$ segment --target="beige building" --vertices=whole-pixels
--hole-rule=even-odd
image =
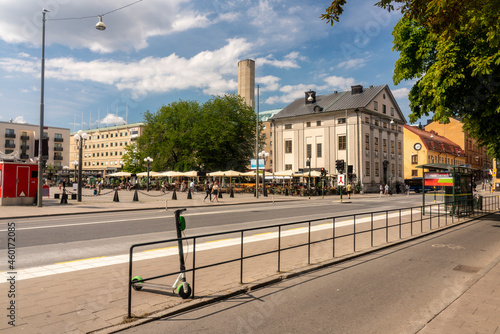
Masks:
[[[276,171],[306,169],[306,160],[310,159],[312,171],[324,168],[331,174],[336,174],[336,160],[344,160],[349,169],[352,182],[361,184],[363,191],[371,192],[378,191],[380,184],[389,184],[393,186],[397,183],[403,183],[403,125],[407,122],[387,85],[365,88],[360,85],[350,87],[350,91],[340,92],[336,91],[332,94],[319,96],[313,91],[305,92],[305,97],[294,101],[271,119],[276,123],[273,129],[273,163]]]
[[[265,163],[265,167],[266,171],[274,172],[273,157],[273,130],[272,132],[273,123],[271,120],[271,118],[283,109],[273,109],[265,111],[259,113],[259,121],[262,122],[262,131],[261,135],[265,136],[263,147],[258,151],[264,151],[269,153],[269,157]]]
[[[24,123],[4,122],[0,122],[0,152],[9,155],[13,155],[23,161],[35,160],[38,155],[39,125],[33,125]],[[66,128],[50,127],[46,126],[44,130],[44,140],[46,140],[48,151],[46,158],[47,165],[52,165],[58,169],[69,165],[70,147],[69,139],[70,135],[70,129]]]
[[[84,142],[82,162],[83,162],[82,170],[87,174],[104,176],[108,173],[112,173],[121,170],[123,162],[122,158],[126,151],[126,146],[133,142],[135,139],[141,135],[144,127],[143,123],[135,123],[126,125],[108,127],[83,131],[88,134],[89,138]],[[70,139],[70,167],[75,168],[79,156],[78,147],[73,136],[76,133],[72,133]]]
[[[405,165],[404,174],[405,179],[424,176],[422,168],[416,168],[418,165],[436,163],[459,165],[465,164],[465,154],[460,146],[444,136],[439,135],[433,131],[426,131],[415,126],[404,125],[404,167]]]
[[[435,131],[433,132],[449,139],[460,146],[464,152],[465,158],[464,164],[487,173],[493,168],[493,164],[492,159],[488,156],[486,147],[480,147],[474,138],[470,137],[467,132],[463,130],[463,125],[461,121],[450,117],[450,123],[444,124],[437,122],[431,122],[425,126],[425,131]]]

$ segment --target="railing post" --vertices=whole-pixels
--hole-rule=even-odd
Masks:
[[[279,228],[278,235],[278,272],[280,272],[280,263],[281,247],[281,225],[279,225],[278,228]]]
[[[332,253],[334,259],[335,257],[335,249],[336,231],[336,219],[337,218],[333,217],[332,226],[332,236],[333,234],[332,241]]]
[[[241,246],[240,263],[240,284],[243,284],[243,259],[244,253],[243,255],[244,233],[242,229],[241,234]]]
[[[411,236],[413,236],[413,206],[412,208],[411,206],[410,211],[411,209],[410,218],[411,232]]]
[[[386,243],[388,243],[388,211],[386,211]]]
[[[356,216],[354,213],[353,218],[353,225],[354,229],[353,240],[353,252],[356,252]]]
[[[133,247],[131,247],[129,253],[129,270],[128,289],[128,318],[131,318],[131,314],[132,292],[132,273]]]
[[[197,238],[195,236],[193,239],[193,260],[192,258],[193,263],[192,280],[192,292],[191,299],[194,299],[195,297],[195,281],[196,263],[196,242]]]
[[[401,239],[401,238],[402,230],[401,232],[402,226],[402,212],[400,208],[399,211],[399,239]]]
[[[311,221],[309,221],[308,224],[308,263],[310,266],[310,256],[311,240]]]
[[[371,214],[371,247],[373,247],[373,243],[374,239],[373,232],[374,231],[373,226],[374,228],[373,223],[373,211]]]

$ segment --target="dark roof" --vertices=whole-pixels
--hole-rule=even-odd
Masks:
[[[304,98],[299,98],[284,108],[283,110],[272,117],[274,119],[293,117],[317,113],[313,110],[317,106],[321,107],[323,110],[318,112],[328,112],[359,108],[365,108],[384,88],[389,87],[386,85],[364,88],[362,92],[358,94],[354,94],[350,91],[342,92],[336,92],[332,94],[324,95],[316,95],[316,103],[310,104],[305,104]]]
[[[433,131],[429,132],[421,129],[416,126],[404,125],[404,128],[414,133],[420,137],[420,139],[427,149],[431,151],[446,153],[452,154],[458,156],[464,156],[464,153],[459,145],[453,142],[447,138],[439,135]]]

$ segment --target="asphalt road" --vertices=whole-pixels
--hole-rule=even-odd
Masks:
[[[132,244],[167,239],[176,237],[174,230],[173,211],[156,210],[134,211],[46,217],[36,217],[28,219],[6,220],[0,221],[0,234],[6,233],[7,222],[16,221],[18,265],[24,268],[94,257],[126,254]],[[353,199],[350,203],[338,203],[338,198],[320,200],[285,202],[270,204],[251,204],[232,206],[218,206],[207,203],[207,207],[190,208],[184,215],[187,221],[186,235],[189,236],[299,221],[315,218],[331,217],[358,212],[365,212],[421,205],[421,197],[417,195],[410,196],[364,198]],[[6,238],[0,238],[0,250],[6,248]],[[1,267],[7,261],[1,261],[0,270],[7,270]]]
[[[337,333],[417,333],[427,322],[455,299],[481,276],[500,254],[500,214],[495,214],[407,243],[286,281],[205,307],[126,330],[127,333]]]

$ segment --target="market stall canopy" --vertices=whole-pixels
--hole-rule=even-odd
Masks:
[[[173,171],[169,171],[160,173],[159,174],[158,176],[177,177],[183,176],[185,175],[181,172]]]
[[[275,171],[274,176],[293,176],[294,174],[295,173],[291,170],[285,170],[287,171],[282,171],[276,172]]]
[[[227,170],[229,171],[220,171],[209,173],[208,172],[208,176],[223,177],[236,177],[242,175],[244,175],[240,172],[232,170]],[[253,176],[255,174],[254,172]]]
[[[240,176],[254,176],[256,175],[256,171],[248,171],[250,172],[241,173]],[[259,174],[262,174],[262,172],[263,171],[259,170]]]
[[[114,172],[116,173],[108,174],[107,173],[107,177],[130,177],[132,174],[128,172]]]
[[[184,175],[182,176],[189,177],[197,177],[198,175],[198,171],[193,170],[191,171],[190,171],[182,173]]]
[[[160,176],[160,173],[152,171],[149,172],[149,177],[156,177]],[[147,177],[148,172],[140,172],[142,173],[137,173],[136,176],[139,177]]]
[[[317,171],[312,171],[309,173],[310,172],[305,172],[301,175],[304,177],[309,177],[309,175],[312,177],[321,177],[321,173]]]

